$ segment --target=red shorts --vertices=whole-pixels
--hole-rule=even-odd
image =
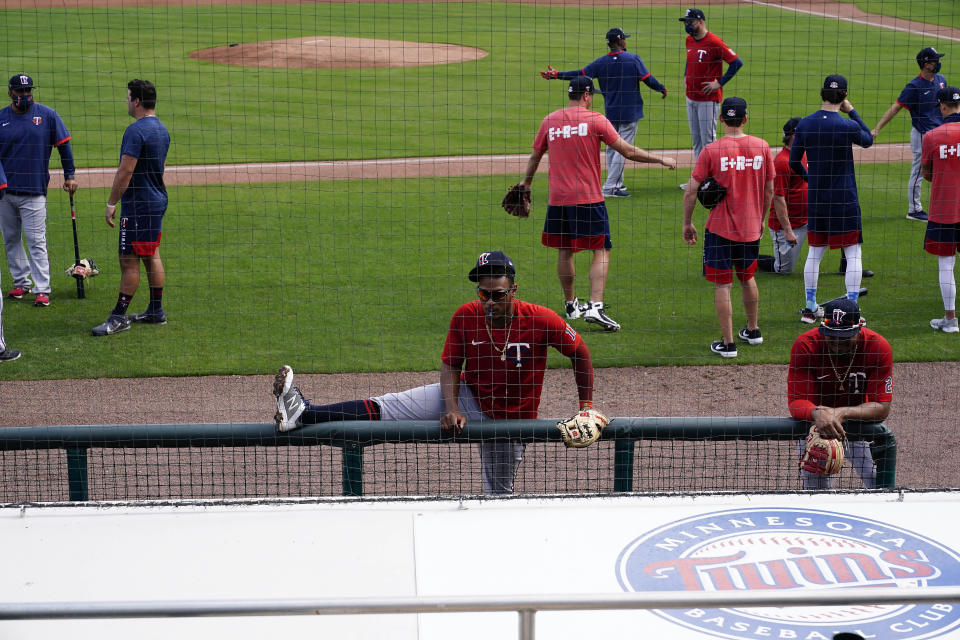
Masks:
[[[753,277],[757,267],[757,260],[759,252],[759,238],[751,242],[739,242],[724,238],[709,231],[704,231],[703,272],[706,279],[717,284],[732,284],[733,275],[736,271],[737,278],[742,282],[748,281]]]
[[[821,232],[808,231],[807,238],[808,245],[817,247],[826,246],[831,249],[841,248],[858,244],[862,244],[862,231],[857,230],[839,234],[829,234]]]

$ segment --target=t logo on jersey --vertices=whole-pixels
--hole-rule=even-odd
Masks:
[[[41,125],[42,121],[42,117],[38,116],[36,116],[32,118],[32,120],[33,124],[37,126]]]
[[[744,170],[748,168],[756,170],[761,170],[763,163],[763,157],[758,155],[751,158],[747,158],[743,156],[731,157],[720,157],[720,169],[722,172],[730,170]]]
[[[531,351],[529,343],[521,343],[511,342],[506,345],[504,354],[508,360],[515,363],[517,368],[521,368],[526,355]]]

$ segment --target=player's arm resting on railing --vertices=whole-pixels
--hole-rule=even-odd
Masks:
[[[577,386],[580,408],[589,407],[593,407],[593,383],[594,375],[591,356],[588,348],[585,343],[581,342],[574,353],[570,357],[573,368],[575,381]]]
[[[445,408],[445,412],[441,419],[441,427],[445,430],[452,430],[459,435],[466,424],[466,418],[459,412],[459,401],[460,369],[441,362],[440,382]]]
[[[531,184],[541,160],[545,152],[543,151],[534,150],[528,158],[527,166],[525,172],[525,176],[522,182],[529,188]]]
[[[120,164],[115,175],[106,207],[105,215],[107,223],[110,227],[115,227],[113,220],[115,216],[117,204],[128,187],[137,163],[137,158],[127,154],[123,154],[121,158]]]
[[[628,143],[622,137],[608,144],[608,145],[626,158],[633,161],[641,163],[661,164],[671,170],[676,168],[676,160],[671,157],[662,157],[648,152],[640,148],[634,146]]]
[[[871,131],[872,138],[876,138],[878,135],[880,130],[892,120],[903,107],[899,102],[894,102],[888,110],[886,111],[877,124]]]

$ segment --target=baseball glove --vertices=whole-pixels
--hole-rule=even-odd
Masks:
[[[80,260],[79,264],[72,265],[65,271],[66,275],[78,278],[88,279],[95,276],[99,275],[100,271],[99,269],[93,260],[85,258]]]
[[[564,444],[568,447],[582,448],[590,445],[600,438],[603,428],[610,422],[603,414],[591,408],[586,408],[566,421],[558,422],[556,426],[560,430]]]
[[[840,440],[822,438],[817,427],[813,425],[810,429],[806,442],[805,450],[799,463],[801,469],[815,474],[826,475],[836,475],[840,470],[845,460],[844,445]]]
[[[501,205],[504,210],[512,215],[524,218],[529,216],[531,207],[531,189],[523,183],[519,183],[511,187],[503,199]]]
[[[710,175],[698,186],[697,196],[698,200],[705,208],[710,209],[714,208],[722,201],[726,194],[726,189]]]

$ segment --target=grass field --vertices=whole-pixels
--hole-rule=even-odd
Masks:
[[[173,209],[165,223],[163,252],[168,275],[164,305],[172,321],[164,327],[145,326],[107,339],[94,339],[88,331],[108,314],[117,294],[116,238],[99,217],[105,190],[82,190],[80,200],[83,254],[95,257],[104,272],[90,284],[86,300],[76,300],[72,281],[60,271],[72,262],[69,216],[54,216],[50,228],[55,287],[54,304],[45,309],[9,300],[3,310],[10,344],[30,355],[0,370],[0,379],[248,373],[269,371],[283,360],[304,371],[375,371],[436,369],[446,327],[453,310],[475,294],[465,275],[480,251],[501,247],[517,261],[522,298],[559,309],[560,295],[555,273],[555,252],[539,245],[546,180],[535,182],[536,213],[528,220],[518,221],[496,207],[507,176],[438,179],[248,185],[172,188]],[[680,241],[680,197],[675,175],[658,170],[632,170],[626,175],[638,196],[609,203],[615,248],[607,298],[613,316],[625,326],[619,334],[606,334],[580,324],[598,366],[704,364],[718,361],[706,348],[719,334],[713,308],[711,286],[700,277],[700,245],[690,249]],[[861,303],[871,325],[893,341],[897,360],[956,360],[960,346],[953,336],[933,333],[926,324],[942,310],[934,260],[921,250],[923,226],[903,218],[898,185],[906,174],[902,165],[877,164],[858,167],[865,231],[865,265],[879,274],[865,283],[872,291]],[[801,274],[787,276],[759,275],[764,346],[741,349],[741,363],[786,362],[791,340],[804,328],[795,313],[804,300]],[[834,274],[840,255],[831,251],[821,271],[821,301],[843,293],[843,278]],[[146,305],[146,289],[135,297],[133,310]],[[743,322],[738,293],[734,292],[736,323]],[[263,212],[262,202],[280,202],[276,210]],[[698,209],[695,221],[702,231],[703,209]],[[583,275],[588,264],[585,256],[577,263]]]
[[[169,164],[526,152],[542,116],[565,103],[564,83],[543,81],[536,72],[547,66],[575,69],[603,53],[602,35],[610,25],[622,25],[634,36],[628,41],[671,92],[666,102],[651,93],[637,143],[647,148],[685,148],[689,143],[680,85],[683,36],[676,8],[554,7],[497,3],[334,4],[147,7],[4,11],[5,25],[27,44],[4,51],[0,67],[34,74],[39,100],[56,108],[69,126],[79,167],[115,165],[125,117],[124,83],[133,76],[154,79],[160,88],[159,114],[173,134]],[[475,294],[464,276],[480,250],[503,248],[518,262],[522,298],[559,308],[554,252],[539,245],[547,180],[537,179],[535,217],[519,222],[499,210],[499,199],[517,175],[434,179],[172,187],[162,251],[168,274],[164,305],[172,321],[166,327],[143,327],[100,341],[88,334],[112,308],[117,292],[116,233],[101,221],[106,190],[82,188],[77,197],[82,251],[104,269],[80,302],[63,270],[73,261],[68,208],[63,192],[50,192],[48,236],[54,281],[54,304],[46,310],[8,301],[3,312],[8,341],[28,355],[0,370],[0,379],[270,372],[282,360],[303,371],[434,370],[451,311]],[[615,336],[583,329],[598,366],[716,363],[706,344],[718,335],[710,286],[700,277],[700,249],[679,242],[680,190],[686,171],[630,170],[627,179],[638,197],[609,203],[615,251],[606,301],[625,329]],[[923,37],[749,5],[712,7],[709,26],[734,46],[747,64],[728,89],[751,103],[748,131],[778,145],[783,120],[815,110],[822,76],[839,71],[851,78],[851,98],[868,124],[876,121],[915,71],[911,57],[923,45],[949,46]],[[865,266],[878,272],[862,305],[871,325],[893,340],[898,360],[952,360],[960,356],[957,340],[931,332],[926,322],[941,313],[934,260],[921,251],[922,226],[903,219],[906,165],[866,165],[858,168],[865,215]],[[491,55],[475,62],[439,66],[356,70],[241,69],[192,60],[187,53],[208,46],[325,34],[453,43],[483,48]],[[786,362],[791,339],[802,329],[795,312],[802,302],[802,277],[759,277],[764,346],[741,351],[739,362]],[[883,142],[906,141],[910,120],[902,114],[883,131]],[[821,277],[821,300],[843,293],[842,278],[832,274]],[[146,305],[145,281],[131,308]],[[835,251],[824,263],[824,273],[836,269]],[[5,291],[10,282],[5,262],[0,262]],[[577,264],[585,276],[586,256]]]

